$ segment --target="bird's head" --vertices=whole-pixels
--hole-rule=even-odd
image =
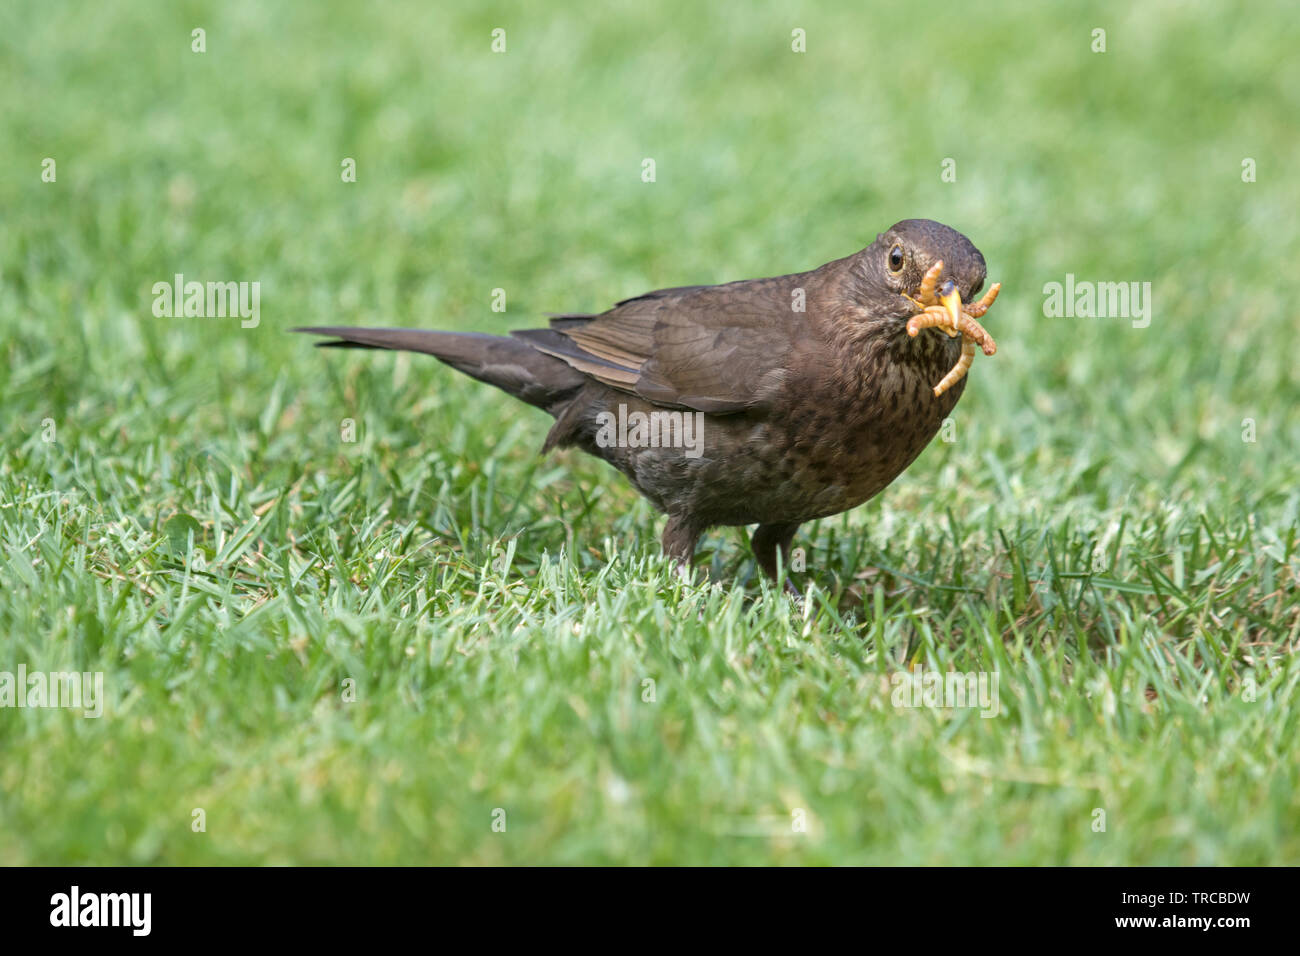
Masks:
[[[860,304],[873,318],[905,320],[920,311],[924,305],[940,302],[955,314],[962,304],[973,300],[982,289],[986,276],[985,260],[979,250],[960,232],[933,220],[912,219],[900,221],[878,236],[873,243],[857,255],[854,271],[859,287]],[[940,260],[944,266],[931,290],[923,288],[927,273]],[[923,302],[928,291],[934,298]]]

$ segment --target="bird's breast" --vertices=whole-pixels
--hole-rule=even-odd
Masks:
[[[785,484],[782,490],[792,508],[804,520],[845,511],[873,497],[909,466],[934,437],[964,389],[964,380],[936,399],[933,388],[960,356],[960,341],[937,333],[881,342],[841,368],[839,374],[824,376],[818,383],[804,382],[802,392],[771,416],[764,429],[764,439],[778,450]]]

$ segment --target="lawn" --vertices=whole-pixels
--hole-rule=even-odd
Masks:
[[[103,710],[0,708],[0,863],[1297,864],[1300,860],[1300,377],[1295,360],[1300,209],[1300,27],[1289,4],[1011,4],[639,4],[55,3],[21,0],[0,9],[0,440],[0,671],[103,673]],[[855,511],[803,527],[802,608],[760,579],[741,530],[712,531],[689,584],[658,555],[661,518],[608,466],[574,452],[537,457],[551,419],[422,355],[314,350],[295,324],[406,325],[501,332],[538,325],[547,311],[594,311],[648,289],[801,271],[858,250],[897,219],[938,218],[973,238],[1003,294],[984,320],[1000,351],[977,359],[951,426],[891,488]],[[180,273],[188,280],[260,283],[258,319],[157,316],[153,288]],[[1150,283],[1149,317],[1053,317],[1044,287],[1071,281]],[[997,708],[897,706],[901,678],[948,671],[996,680]]]

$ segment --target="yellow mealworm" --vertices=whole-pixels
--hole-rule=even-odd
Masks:
[[[956,364],[933,388],[934,397],[940,396],[965,376],[972,365],[977,343],[988,356],[996,354],[996,343],[971,314],[965,311],[959,311],[954,329],[954,319],[947,309],[941,306],[932,306],[908,320],[907,329],[909,336],[915,337],[924,328],[937,327],[951,335],[960,333],[963,337],[961,354]],[[1000,284],[995,284],[980,302],[971,305],[982,315],[997,297]]]
[[[933,389],[933,393],[936,398],[940,396],[965,376],[973,363],[976,347],[974,341],[968,338],[963,338],[962,351],[958,361]]]
[[[925,274],[919,287],[917,300],[923,307],[936,303],[934,292],[945,265],[942,260],[937,260]]]
[[[963,306],[963,311],[967,313],[974,318],[978,318],[983,316],[996,299],[1000,290],[1000,283],[995,283],[978,302],[968,304]]]
[[[936,327],[952,334],[960,333],[980,346],[986,355],[990,356],[996,353],[996,343],[983,327],[970,315],[963,311],[958,313],[957,326],[953,328],[953,319],[946,309],[940,306],[933,306],[907,320],[907,331],[910,336],[915,337],[922,329]]]

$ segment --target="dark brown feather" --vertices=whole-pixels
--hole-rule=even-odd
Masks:
[[[861,252],[805,273],[716,285],[666,288],[623,300],[602,314],[556,314],[547,328],[516,331],[509,337],[400,329],[312,328],[303,330],[336,338],[326,345],[407,349],[430,353],[452,366],[549,411],[555,418],[544,448],[576,446],[609,462],[670,517],[662,539],[666,553],[688,561],[700,533],[712,525],[759,524],[752,542],[761,567],[772,575],[801,522],[837,513],[869,499],[892,481],[928,444],[965,389],[965,379],[937,398],[930,389],[956,361],[961,343],[932,328],[911,339],[904,331],[922,275],[937,260],[967,302],[984,283],[985,267],[981,253],[962,234],[931,220],[903,220]],[[637,412],[701,416],[702,438],[698,448],[605,442],[604,422]],[[907,254],[896,272],[888,258],[895,245]]]

